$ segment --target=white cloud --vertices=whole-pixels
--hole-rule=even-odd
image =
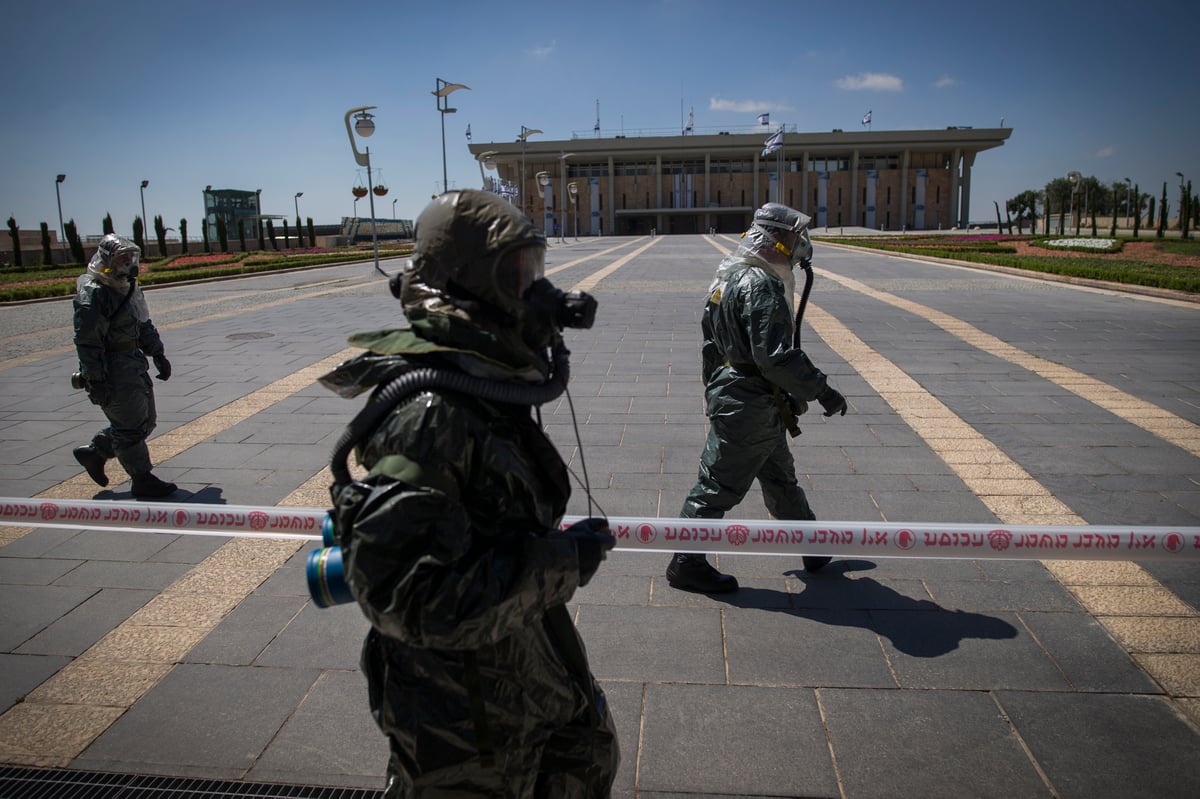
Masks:
[[[1094,153],[1094,157],[1099,158],[1109,158],[1115,155],[1117,151],[1117,147],[1114,145],[1110,145],[1100,149]]]
[[[939,89],[946,88],[958,85],[959,81],[947,75],[944,75],[935,82],[934,86]]]
[[[759,113],[775,111],[791,111],[790,107],[776,103],[757,100],[730,100],[711,96],[709,110],[716,111],[726,111],[744,113]]]
[[[552,54],[556,48],[557,40],[553,40],[549,45],[539,45],[526,50],[526,54],[538,58],[545,58]]]
[[[897,91],[903,91],[903,83],[901,79],[892,75],[868,72],[853,76],[847,76],[835,81],[835,87],[846,90]]]

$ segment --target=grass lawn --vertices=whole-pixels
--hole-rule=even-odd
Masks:
[[[345,247],[326,249],[301,249],[277,252],[218,253],[182,255],[164,259],[143,260],[138,281],[142,287],[201,279],[232,276],[339,263],[370,261],[375,257],[372,248]],[[0,268],[0,302],[7,302],[71,296],[75,293],[77,278],[86,270],[82,265],[51,267]],[[380,247],[380,258],[404,257],[411,253],[412,245]]]
[[[1074,277],[1200,293],[1200,240],[1172,238],[1075,238],[1066,236],[943,235],[910,235],[845,238],[820,238],[816,240],[860,247],[994,265]]]

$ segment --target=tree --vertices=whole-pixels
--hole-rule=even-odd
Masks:
[[[315,241],[316,243],[315,232],[313,222],[311,217],[307,217],[306,219],[308,231],[309,243],[310,248],[316,246]]]
[[[154,216],[154,224],[157,242],[158,244],[160,257],[165,257],[167,253],[166,244],[166,229],[161,215]]]
[[[72,218],[64,224],[65,233],[72,257],[75,263],[86,264],[87,260],[76,224]]]
[[[209,235],[209,226],[206,218],[202,223],[202,233],[203,249],[206,254],[211,253],[211,245]]]
[[[135,216],[133,226],[133,238],[135,243],[144,254],[145,251],[145,244],[143,236],[143,221],[140,216]]]
[[[279,248],[272,220],[268,219],[266,223],[267,231],[267,235],[270,240],[272,246],[277,252]]]
[[[41,232],[41,238],[43,261],[44,265],[49,266],[53,264],[53,260],[50,242],[49,228],[47,222],[42,222],[40,226]]]
[[[181,254],[186,255],[188,251],[187,224],[186,218],[181,218],[180,221]]]
[[[240,217],[237,221],[237,230],[241,251],[247,252],[245,232],[245,219]]]
[[[297,233],[297,242],[299,247],[304,247],[303,233],[302,228],[301,222],[301,218],[297,215],[295,224]]]
[[[284,237],[285,247],[289,246],[288,244],[290,240],[289,227],[288,221],[285,217],[282,221]]]
[[[1185,239],[1189,238],[1189,234],[1191,218],[1193,214],[1192,187],[1190,179],[1181,199],[1182,206],[1180,210],[1180,223],[1181,237]]]
[[[216,221],[217,233],[221,251],[223,253],[229,253],[228,242],[228,236],[227,225],[224,215],[218,215]]]
[[[259,216],[257,223],[257,241],[259,250],[266,250],[264,227],[263,219]]]
[[[1133,237],[1137,238],[1139,235],[1142,205],[1142,197],[1138,185],[1134,183],[1133,192]]]
[[[111,215],[109,212],[102,221],[102,229],[104,235],[115,234],[115,228],[112,221]]]
[[[19,229],[14,217],[10,216],[7,222],[9,229],[12,244],[13,258],[13,262],[16,267],[23,267],[20,246]]]
[[[1162,197],[1160,202],[1158,227],[1156,233],[1157,238],[1164,238],[1167,221],[1167,211],[1168,207],[1167,196],[1167,183],[1163,182]]]

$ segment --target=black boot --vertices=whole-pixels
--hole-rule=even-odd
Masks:
[[[720,572],[709,563],[704,555],[692,554],[675,554],[666,570],[666,576],[670,585],[675,588],[705,593],[723,593],[735,591],[739,586],[735,577]]]
[[[74,448],[73,453],[74,457],[85,469],[92,480],[102,487],[109,485],[109,480],[105,473],[104,466],[107,459],[90,445],[86,445]]]
[[[803,556],[803,562],[806,573],[815,573],[820,571],[831,562],[832,558],[828,556]]]
[[[162,481],[151,473],[147,472],[142,474],[134,475],[132,479],[131,492],[135,498],[160,498],[168,496],[177,490],[176,484]]]

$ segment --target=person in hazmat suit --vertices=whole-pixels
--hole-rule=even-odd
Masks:
[[[581,292],[563,293],[543,277],[546,238],[508,202],[489,192],[462,189],[437,196],[418,216],[412,265],[389,281],[411,326],[358,334],[349,341],[369,350],[321,379],[344,397],[373,388],[373,398],[347,430],[367,476],[342,486],[334,468],[334,522],[351,591],[371,624],[361,655],[372,714],[391,745],[386,797],[607,797],[620,760],[613,722],[565,603],[591,578],[615,541],[605,519],[591,517],[559,529],[571,490],[562,458],[531,415],[531,408],[565,389],[567,362],[561,327],[591,327],[596,300]],[[392,391],[409,379],[438,388]],[[358,420],[378,405],[368,424]]]
[[[171,375],[171,365],[165,356],[163,342],[149,315],[146,300],[137,281],[141,248],[126,238],[109,233],[102,238],[84,274],[79,277],[73,304],[74,341],[80,369],[73,381],[77,388],[84,388],[91,402],[100,407],[110,425],[96,433],[89,444],[75,448],[72,454],[99,486],[109,485],[104,463],[115,457],[131,478],[131,492],[135,498],[162,498],[175,492],[178,486],[155,477],[146,441],[157,423],[153,382],[149,375],[147,355],[153,360],[160,380],[166,381]]]
[[[720,518],[742,500],[757,477],[768,510],[775,519],[809,520],[816,518],[796,477],[794,463],[784,430],[798,435],[797,419],[814,399],[822,405],[826,417],[847,412],[847,403],[799,346],[798,328],[811,278],[807,281],[799,315],[794,316],[795,268],[798,264],[811,276],[812,247],[807,231],[810,217],[780,203],[767,203],[757,210],[737,249],[723,259],[709,288],[702,320],[702,375],[705,386],[706,410],[710,425],[695,484],[683,503],[682,518]],[[680,589],[711,593],[737,590],[737,579],[714,568],[702,554],[676,553],[665,570],[669,584]],[[817,571],[829,562],[829,557],[804,556],[806,571]]]

